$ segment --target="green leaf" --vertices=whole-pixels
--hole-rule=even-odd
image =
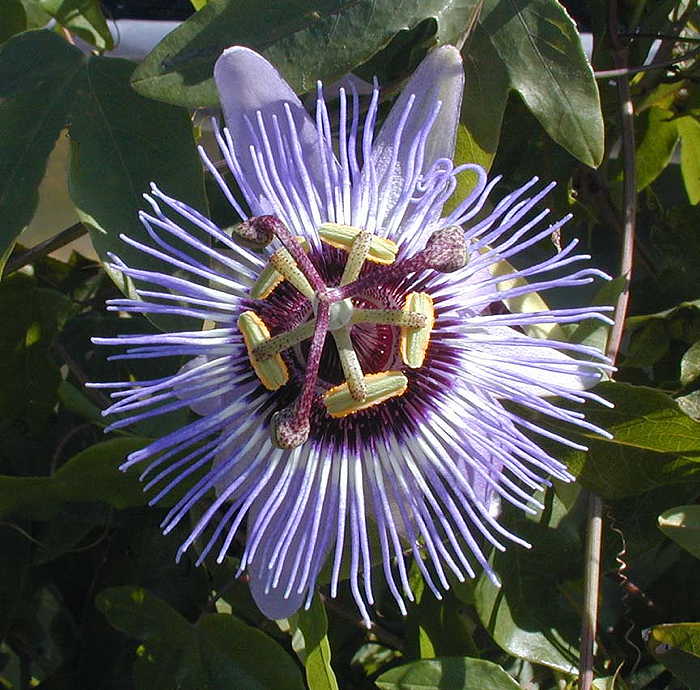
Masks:
[[[516,690],[521,686],[498,665],[488,661],[472,658],[445,657],[435,659],[418,661],[394,668],[380,676],[375,682],[381,690],[436,690],[449,688],[449,690]]]
[[[228,690],[232,688],[245,688],[249,690],[303,690],[304,686],[296,665],[281,647],[268,636],[228,614],[205,614],[193,626],[165,602],[142,588],[124,586],[104,590],[96,597],[96,604],[113,626],[145,642],[138,648],[134,672],[139,690],[150,690],[163,687],[176,687],[182,690]]]
[[[623,368],[644,368],[653,366],[669,351],[670,340],[665,322],[659,319],[650,319],[639,328],[630,333],[629,343],[625,349],[622,364]]]
[[[138,472],[124,473],[117,468],[130,452],[142,448],[147,442],[142,439],[115,439],[96,444],[76,455],[59,468],[52,476],[38,477],[0,476],[0,515],[18,514],[40,520],[50,519],[67,502],[81,502],[102,501],[119,509],[144,505],[146,501],[137,478]]]
[[[58,389],[58,397],[61,403],[69,410],[95,425],[103,427],[106,426],[105,418],[102,417],[100,409],[79,389],[69,382],[64,380],[60,382]]]
[[[700,453],[700,425],[681,414],[674,400],[661,391],[651,388],[623,383],[606,382],[598,386],[595,391],[616,406],[612,409],[599,407],[590,409],[588,417],[615,435],[610,443],[660,452],[677,452]],[[593,434],[585,434],[591,438],[596,438]]]
[[[20,0],[5,0],[0,10],[0,44],[12,36],[23,31],[27,28],[27,17],[23,6]]]
[[[54,18],[59,24],[93,45],[99,50],[110,50],[114,47],[114,43],[100,6],[99,0],[39,0],[40,7]]]
[[[302,93],[314,88],[318,79],[330,83],[366,61],[387,44],[399,31],[411,29],[423,20],[434,16],[438,23],[437,38],[439,43],[455,43],[469,20],[478,0],[464,0],[458,4],[448,0],[316,0],[309,2],[294,0],[210,0],[206,6],[168,36],[149,54],[133,76],[134,87],[143,95],[170,103],[192,107],[219,104],[212,76],[214,63],[224,49],[233,45],[245,45],[258,51],[276,66],[295,91]]]
[[[533,523],[525,519],[521,519],[508,528],[533,545],[531,551],[515,546],[493,556],[492,566],[501,583],[501,587],[496,586],[484,573],[479,577],[475,590],[475,607],[482,623],[497,644],[509,654],[571,674],[577,672],[579,617],[562,586],[566,581],[579,576],[582,544],[570,524],[552,525]]]
[[[604,353],[605,351],[611,326],[596,319],[587,319],[577,325],[568,337],[569,342],[580,344],[595,348]],[[605,282],[595,295],[591,303],[592,306],[607,306],[615,304],[620,293],[627,283],[624,277],[620,276],[612,280]]]
[[[575,25],[563,7],[555,0],[486,0],[481,15],[481,28],[491,42],[500,63],[495,69],[507,72],[512,90],[516,91],[553,140],[582,162],[592,167],[599,165],[604,151],[604,129],[599,97],[592,70],[585,56]]]
[[[665,535],[677,543],[697,558],[700,558],[700,505],[685,505],[675,507],[666,511],[658,517],[659,528]]]
[[[673,118],[674,114],[669,110],[654,106],[642,112],[637,119],[635,123],[637,130],[636,138],[638,143],[635,157],[637,190],[641,191],[654,181],[666,167],[670,161],[678,141],[679,134],[676,122]]]
[[[684,396],[681,396],[675,399],[680,409],[689,417],[700,423],[700,390],[696,390]]]
[[[673,624],[664,624],[656,626],[651,629],[651,638],[656,642],[662,643],[674,648],[695,656],[700,658],[700,623],[675,623]]]
[[[469,586],[462,583],[454,583],[450,590],[443,593],[441,601],[437,599],[427,586],[417,566],[412,564],[409,576],[411,588],[416,600],[409,605],[406,621],[406,651],[409,658],[431,659],[437,657],[477,656],[479,651],[473,641],[470,629],[473,625],[471,620],[465,614],[463,605],[458,597],[464,596],[465,590],[469,593]]]
[[[613,434],[613,439],[601,439],[592,433],[576,432],[570,436],[582,436],[589,448],[588,452],[574,451],[567,454],[564,458],[570,470],[585,486],[610,499],[638,494],[655,487],[695,479],[700,471],[700,425],[682,412],[674,400],[659,390],[622,383],[602,383],[595,391],[615,405],[612,410],[598,406],[587,408],[587,419]]]
[[[465,88],[460,117],[461,125],[458,132],[455,160],[456,164],[465,163],[476,163],[489,170],[498,146],[503,118],[511,86],[509,74],[483,27],[476,23],[466,42],[462,52],[465,75]],[[465,198],[471,187],[463,189],[465,175],[458,177],[458,186],[454,196],[459,200]]]
[[[40,7],[40,0],[21,0],[23,6],[25,10],[27,18],[27,27],[31,29],[40,29],[46,26],[51,19],[50,15]]]
[[[643,636],[646,641],[649,652],[689,688],[697,688],[700,684],[700,661],[697,651],[700,646],[700,623],[678,623],[656,626],[648,630],[643,631]]]
[[[290,619],[290,627],[295,631],[294,640],[294,649],[304,664],[307,683],[310,690],[338,690],[338,684],[331,665],[331,650],[327,635],[328,623],[325,608],[317,593],[312,601],[312,605],[308,610],[302,609]]]
[[[16,36],[0,46],[0,171],[0,273],[18,236],[33,216],[38,201],[37,190],[44,175],[47,159],[60,132],[64,128],[76,85],[76,76],[84,64],[84,57],[80,51],[55,34],[44,30],[26,32]]]
[[[57,391],[61,379],[59,367],[52,358],[50,349],[56,336],[74,309],[73,304],[61,292],[38,287],[29,279],[24,276],[14,276],[0,285],[0,322],[4,325],[0,331],[0,351],[4,354],[0,360],[0,376],[4,384],[0,387],[0,415],[6,419],[22,418],[28,421],[32,430],[37,431],[42,423],[49,417],[57,401]]]
[[[681,141],[681,170],[686,190],[691,204],[696,205],[700,200],[700,123],[695,117],[688,116],[677,119],[677,125]]]
[[[614,434],[613,443],[662,452],[700,452],[700,426],[680,413],[674,400],[661,391],[655,389],[623,383],[608,382],[599,385],[595,390],[616,406],[612,409],[599,407],[591,411],[590,418]]]
[[[190,623],[167,603],[140,587],[123,586],[104,590],[97,595],[95,602],[97,607],[108,619],[111,625],[133,637],[145,641],[159,637],[166,631],[169,642],[178,647],[186,645],[189,640],[190,632]]]
[[[686,387],[700,376],[700,341],[698,341],[685,352],[681,360],[680,369],[680,382]]]
[[[153,244],[137,216],[145,204],[142,194],[148,191],[150,182],[154,180],[165,193],[206,213],[202,169],[196,153],[189,115],[185,110],[148,100],[135,93],[128,84],[135,64],[119,59],[96,57],[89,60],[74,109],[70,132],[72,146],[69,179],[69,190],[82,222],[89,228],[94,247],[103,261],[107,261],[109,252],[117,253],[129,266],[173,273],[172,267],[126,244],[118,236],[123,233],[148,245]],[[197,322],[188,317],[174,315],[154,316],[151,320],[167,330],[185,330],[196,326]],[[122,291],[134,297],[133,284],[117,272],[110,274]],[[171,242],[178,247],[183,243]]]

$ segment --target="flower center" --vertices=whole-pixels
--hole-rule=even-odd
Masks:
[[[379,288],[395,283],[408,274],[429,270],[450,272],[466,266],[467,254],[463,231],[455,225],[434,232],[424,249],[400,261],[395,261],[398,248],[392,241],[351,226],[327,223],[318,228],[322,243],[348,253],[338,286],[327,286],[308,255],[309,247],[303,238],[294,237],[280,220],[273,216],[258,216],[245,221],[235,231],[246,242],[264,246],[277,236],[283,246],[274,253],[251,290],[251,297],[264,301],[286,280],[307,301],[309,318],[274,335],[256,311],[246,311],[238,318],[238,326],[243,336],[251,365],[262,384],[270,390],[276,390],[289,381],[289,370],[280,353],[310,339],[301,392],[296,402],[275,415],[272,421],[272,438],[280,448],[293,448],[305,442],[310,432],[310,414],[316,391],[326,335],[331,334],[345,381],[324,392],[324,403],[328,416],[342,418],[404,394],[409,381],[400,369],[365,373],[351,336],[353,329],[357,329],[355,341],[362,338],[362,329],[368,326],[400,329],[400,364],[413,369],[421,367],[429,344],[434,321],[433,299],[428,294],[415,292],[407,294],[402,308],[368,307],[374,302],[369,296]],[[361,275],[367,261],[379,266]],[[380,359],[387,361],[385,346]]]

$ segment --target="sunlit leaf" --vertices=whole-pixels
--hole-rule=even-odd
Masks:
[[[585,164],[594,167],[602,160],[604,144],[604,131],[598,91],[591,68],[586,58],[574,23],[560,3],[555,0],[486,0],[481,16],[480,27],[489,38],[501,64],[496,67],[497,73],[503,70],[507,72],[512,90],[516,91],[540,122],[551,138]],[[500,98],[502,78],[498,77],[495,95],[497,103]]]
[[[503,117],[511,86],[508,72],[484,29],[477,23],[469,37],[462,52],[465,74],[465,89],[462,104],[455,157],[456,163],[476,163],[488,170],[494,158],[499,142]],[[458,186],[454,196],[458,199],[464,198],[469,189],[467,176],[463,175],[458,178]]]
[[[304,664],[307,683],[310,690],[338,690],[338,684],[333,670],[331,666],[331,650],[327,634],[328,623],[324,605],[317,594],[313,600],[312,605],[308,610],[302,609],[290,619],[290,627],[296,631],[294,642],[294,648]]]
[[[700,682],[700,659],[698,653],[700,646],[700,623],[676,623],[656,626],[643,632],[649,652],[689,688],[699,687]]]
[[[675,399],[681,410],[687,415],[700,423],[700,391],[693,391],[690,393]]]
[[[60,24],[94,46],[99,50],[112,50],[114,43],[110,31],[103,15],[99,0],[39,0],[40,7],[54,18]]]
[[[684,548],[696,557],[700,559],[700,505],[688,505],[684,506],[678,506],[664,512],[658,519],[659,527],[664,534]]]
[[[209,0],[206,6],[163,40],[147,57],[133,75],[133,86],[144,95],[171,103],[188,106],[216,105],[218,101],[212,77],[214,63],[224,49],[233,45],[245,45],[255,49],[274,64],[299,94],[315,88],[317,78],[330,83],[364,62],[385,45],[401,30],[410,29],[426,18],[434,17],[438,24],[437,38],[440,43],[455,43],[466,25],[478,0],[464,0],[458,4],[448,0],[317,0],[309,3],[297,0]]]
[[[488,661],[474,658],[444,657],[435,659],[417,661],[394,668],[381,675],[375,682],[381,690],[436,690],[449,688],[451,690],[516,690],[521,686],[498,665]]]
[[[651,107],[640,114],[638,122],[637,147],[635,159],[637,190],[641,191],[654,181],[661,173],[669,163],[678,141],[679,132],[671,111],[658,107]]]
[[[680,381],[685,386],[691,383],[700,376],[700,341],[698,341],[686,351],[681,360],[680,369]]]
[[[694,117],[688,116],[677,119],[677,125],[681,140],[681,170],[686,190],[691,204],[696,205],[700,200],[700,123]]]
[[[565,459],[570,470],[582,484],[608,498],[617,498],[634,495],[658,486],[691,480],[700,480],[700,425],[682,412],[675,401],[661,391],[650,388],[622,383],[603,383],[595,390],[616,406],[610,409],[592,405],[586,409],[588,419],[613,434],[613,439],[602,439],[591,433],[581,434],[589,448],[589,452],[577,451],[567,453]]]

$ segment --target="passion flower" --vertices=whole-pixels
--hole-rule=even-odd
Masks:
[[[197,503],[205,506],[178,555],[198,542],[198,563],[214,549],[220,562],[229,553],[234,537],[245,528],[244,545],[237,552],[259,608],[271,618],[285,618],[310,601],[324,564],[329,560],[330,596],[335,596],[346,564],[351,591],[365,620],[374,598],[371,568],[380,562],[388,588],[402,611],[412,597],[404,556],[410,553],[436,597],[452,577],[461,580],[482,568],[495,580],[487,560],[486,548],[504,549],[504,540],[527,545],[497,521],[501,498],[528,512],[537,509],[532,494],[551,478],[570,479],[565,466],[535,442],[540,435],[577,449],[579,445],[515,412],[509,401],[554,420],[604,434],[565,402],[602,401],[588,390],[610,366],[596,349],[534,335],[534,328],[608,317],[592,307],[517,312],[517,301],[532,293],[587,283],[605,275],[590,267],[573,268],[590,257],[576,253],[574,240],[546,259],[516,270],[503,263],[556,232],[569,218],[547,225],[539,203],[551,188],[533,180],[484,210],[494,184],[478,165],[452,165],[463,80],[459,51],[445,46],[430,53],[412,76],[375,137],[380,92],[376,84],[364,116],[358,93],[339,88],[337,127],[332,122],[320,83],[314,121],[270,63],[249,49],[234,46],[221,56],[214,71],[228,127],[216,133],[223,159],[241,194],[234,192],[206,153],[202,159],[239,219],[228,231],[154,186],[146,198],[152,209],[140,215],[151,241],[123,240],[164,263],[162,272],[132,268],[114,256],[112,268],[138,283],[137,299],[112,299],[109,310],[194,316],[214,327],[193,331],[94,339],[99,344],[129,346],[124,358],[186,357],[190,360],[173,375],[159,379],[95,385],[113,389],[114,402],[105,413],[121,415],[110,430],[189,405],[199,417],[131,454],[121,468],[147,463],[142,476],[156,503],[181,484],[187,488],[162,521],[166,533],[184,520]],[[475,178],[473,191],[446,214],[442,210],[464,172]],[[209,237],[208,243],[182,227],[188,224]]]

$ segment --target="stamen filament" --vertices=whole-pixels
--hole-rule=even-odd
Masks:
[[[314,297],[314,290],[292,255],[286,248],[280,248],[270,256],[270,264],[300,292],[306,297],[310,299]]]
[[[251,218],[246,222],[260,234],[265,233],[270,233],[277,237],[293,258],[295,262],[315,291],[322,291],[326,287],[321,277],[301,245],[281,220],[274,216],[266,215]]]
[[[311,338],[314,332],[316,320],[312,319],[291,330],[281,333],[275,336],[255,347],[252,352],[252,356],[259,362],[264,361],[305,340]]]
[[[366,397],[367,393],[363,372],[358,358],[353,346],[350,335],[350,328],[346,326],[332,332],[349,391],[352,398],[357,401],[364,401]]]

